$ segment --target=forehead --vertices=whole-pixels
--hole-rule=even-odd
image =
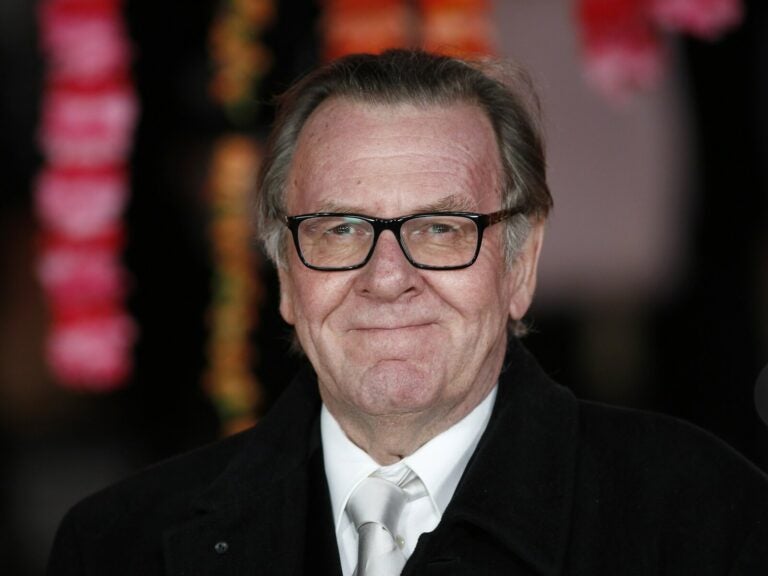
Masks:
[[[455,209],[482,210],[488,204],[498,205],[501,176],[501,164],[495,136],[490,122],[481,108],[471,103],[421,106],[410,104],[368,104],[334,97],[320,105],[308,119],[299,136],[288,179],[287,200],[289,212],[331,209],[342,206],[356,207],[361,203],[379,210],[406,211],[443,202],[450,196],[459,204]]]

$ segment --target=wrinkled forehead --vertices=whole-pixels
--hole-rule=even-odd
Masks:
[[[297,152],[303,147],[323,151],[322,147],[346,140],[351,135],[362,135],[369,134],[379,139],[394,138],[405,148],[409,142],[406,138],[418,136],[422,139],[438,139],[451,133],[462,136],[455,144],[464,148],[468,154],[485,154],[498,148],[491,122],[484,110],[476,103],[461,101],[444,104],[423,104],[408,102],[382,103],[362,101],[346,97],[333,97],[324,101],[309,115],[300,132],[297,143]]]
[[[348,190],[352,187],[374,186],[383,193],[406,186],[413,190],[421,185],[428,197],[430,187],[443,186],[448,194],[459,196],[462,191],[476,191],[475,198],[464,199],[464,204],[478,203],[480,192],[497,199],[499,195],[502,170],[498,145],[491,123],[484,111],[477,104],[461,102],[446,105],[401,103],[391,104],[367,103],[336,97],[323,102],[310,116],[300,132],[287,183],[286,200],[289,207],[300,194],[327,194],[332,191]],[[338,198],[324,198],[324,202],[344,201]],[[471,209],[467,204],[461,209]]]

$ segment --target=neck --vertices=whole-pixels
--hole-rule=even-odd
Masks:
[[[328,409],[337,421],[348,438],[356,445],[367,453],[379,464],[383,466],[395,463],[412,454],[429,441],[461,420],[483,401],[493,387],[494,381],[486,388],[468,398],[464,401],[441,412],[437,412],[432,408],[428,410],[394,414],[374,415],[348,411],[334,404],[331,399],[323,399]]]

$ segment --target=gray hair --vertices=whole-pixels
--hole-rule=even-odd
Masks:
[[[471,61],[414,50],[389,50],[379,55],[357,54],[344,57],[323,66],[301,79],[279,98],[276,120],[267,143],[264,160],[259,177],[256,201],[256,229],[268,257],[278,266],[282,266],[287,233],[284,223],[286,183],[300,132],[312,112],[324,101],[331,98],[343,98],[362,103],[392,105],[405,103],[426,106],[447,106],[458,103],[477,104],[488,117],[494,129],[503,169],[501,197],[502,208],[523,207],[523,213],[506,222],[505,253],[507,264],[511,266],[531,227],[531,219],[544,220],[552,207],[552,198],[546,182],[545,154],[540,122],[539,101],[529,76],[522,68],[512,63],[487,60]]]

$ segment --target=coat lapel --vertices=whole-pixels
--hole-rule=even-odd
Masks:
[[[520,343],[512,341],[500,381],[499,392],[491,421],[437,529],[421,541],[404,574],[430,574],[503,573],[507,574],[554,575],[561,572],[569,537],[577,452],[577,401],[568,391],[552,383]]]
[[[338,576],[342,574],[332,508],[330,500],[330,494],[324,468],[324,464],[322,451],[318,450],[313,454],[310,464],[310,479],[308,487],[308,511],[306,531],[305,562],[306,572],[318,576]]]
[[[304,514],[306,483],[305,478],[287,478],[270,489],[253,494],[259,502],[252,506],[227,506],[201,515],[197,518],[167,532],[165,536],[166,569],[169,574],[176,574],[208,576],[217,574],[238,575],[252,574],[277,575],[302,574],[302,556],[296,552],[301,549],[304,533]]]
[[[318,418],[320,403],[312,373],[303,373],[283,395],[260,425],[249,433],[251,438],[225,471],[195,503],[186,521],[166,531],[164,538],[165,565],[168,574],[183,574],[188,576],[243,575],[288,575],[304,573],[303,555],[307,516],[309,462],[313,454],[320,449]]]

